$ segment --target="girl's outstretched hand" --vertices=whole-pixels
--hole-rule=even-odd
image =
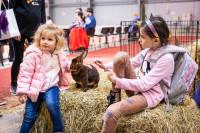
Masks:
[[[98,59],[96,59],[92,62],[97,65],[102,69],[105,69],[105,67],[102,61]]]
[[[26,102],[27,98],[27,94],[21,94],[23,95],[19,95],[18,99],[22,104]]]
[[[109,69],[108,72],[107,77],[108,75],[109,80],[114,84],[116,84],[116,80],[117,78],[115,72],[111,69]]]

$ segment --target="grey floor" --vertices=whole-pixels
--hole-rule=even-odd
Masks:
[[[20,129],[22,121],[22,115],[24,114],[22,114],[24,106],[24,104],[22,105],[18,105],[20,106],[13,107],[11,112],[8,110],[3,111],[3,114],[1,118],[0,116],[0,133],[18,133]]]

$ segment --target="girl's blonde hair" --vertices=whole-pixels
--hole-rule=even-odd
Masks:
[[[63,29],[60,28],[54,24],[45,24],[43,25],[42,25],[39,27],[35,33],[34,38],[33,36],[34,42],[34,46],[40,48],[40,42],[42,34],[44,31],[50,31],[54,32],[54,33],[56,40],[56,48],[54,49],[59,50],[64,47],[65,44],[64,33]]]

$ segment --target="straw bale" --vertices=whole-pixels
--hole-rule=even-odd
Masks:
[[[106,97],[111,89],[111,84],[107,77],[107,73],[100,71],[100,80],[99,87],[95,89],[90,89],[86,92],[82,92],[82,89],[75,89],[75,82],[70,79],[71,87],[69,90],[61,91],[60,96],[60,109],[65,133],[97,133],[101,132],[102,124],[101,119],[107,107],[107,101]],[[156,107],[152,109],[147,109],[141,112],[121,118],[118,123],[117,129],[116,133],[140,133],[144,132],[153,133],[163,133],[167,132],[172,133],[198,133],[200,130],[200,113],[196,106],[195,102],[188,96],[187,96],[185,101],[179,105],[170,105],[169,112],[165,111],[166,107],[166,103],[161,103]],[[31,133],[52,133],[52,123],[44,102],[43,102],[39,110],[37,118],[35,123],[32,129],[31,128]],[[128,98],[122,90],[122,92],[122,99]]]

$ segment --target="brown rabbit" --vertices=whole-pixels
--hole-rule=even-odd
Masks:
[[[83,65],[83,61],[87,55],[88,54],[88,50],[85,50],[82,54],[77,57],[73,59],[72,58],[72,62],[70,66],[71,72],[71,74],[73,78],[76,82],[76,87],[78,88],[82,86],[83,91],[85,92],[87,91],[87,87],[89,86],[96,87],[98,86],[99,78],[99,74],[97,70],[93,65],[88,65],[90,66]]]

